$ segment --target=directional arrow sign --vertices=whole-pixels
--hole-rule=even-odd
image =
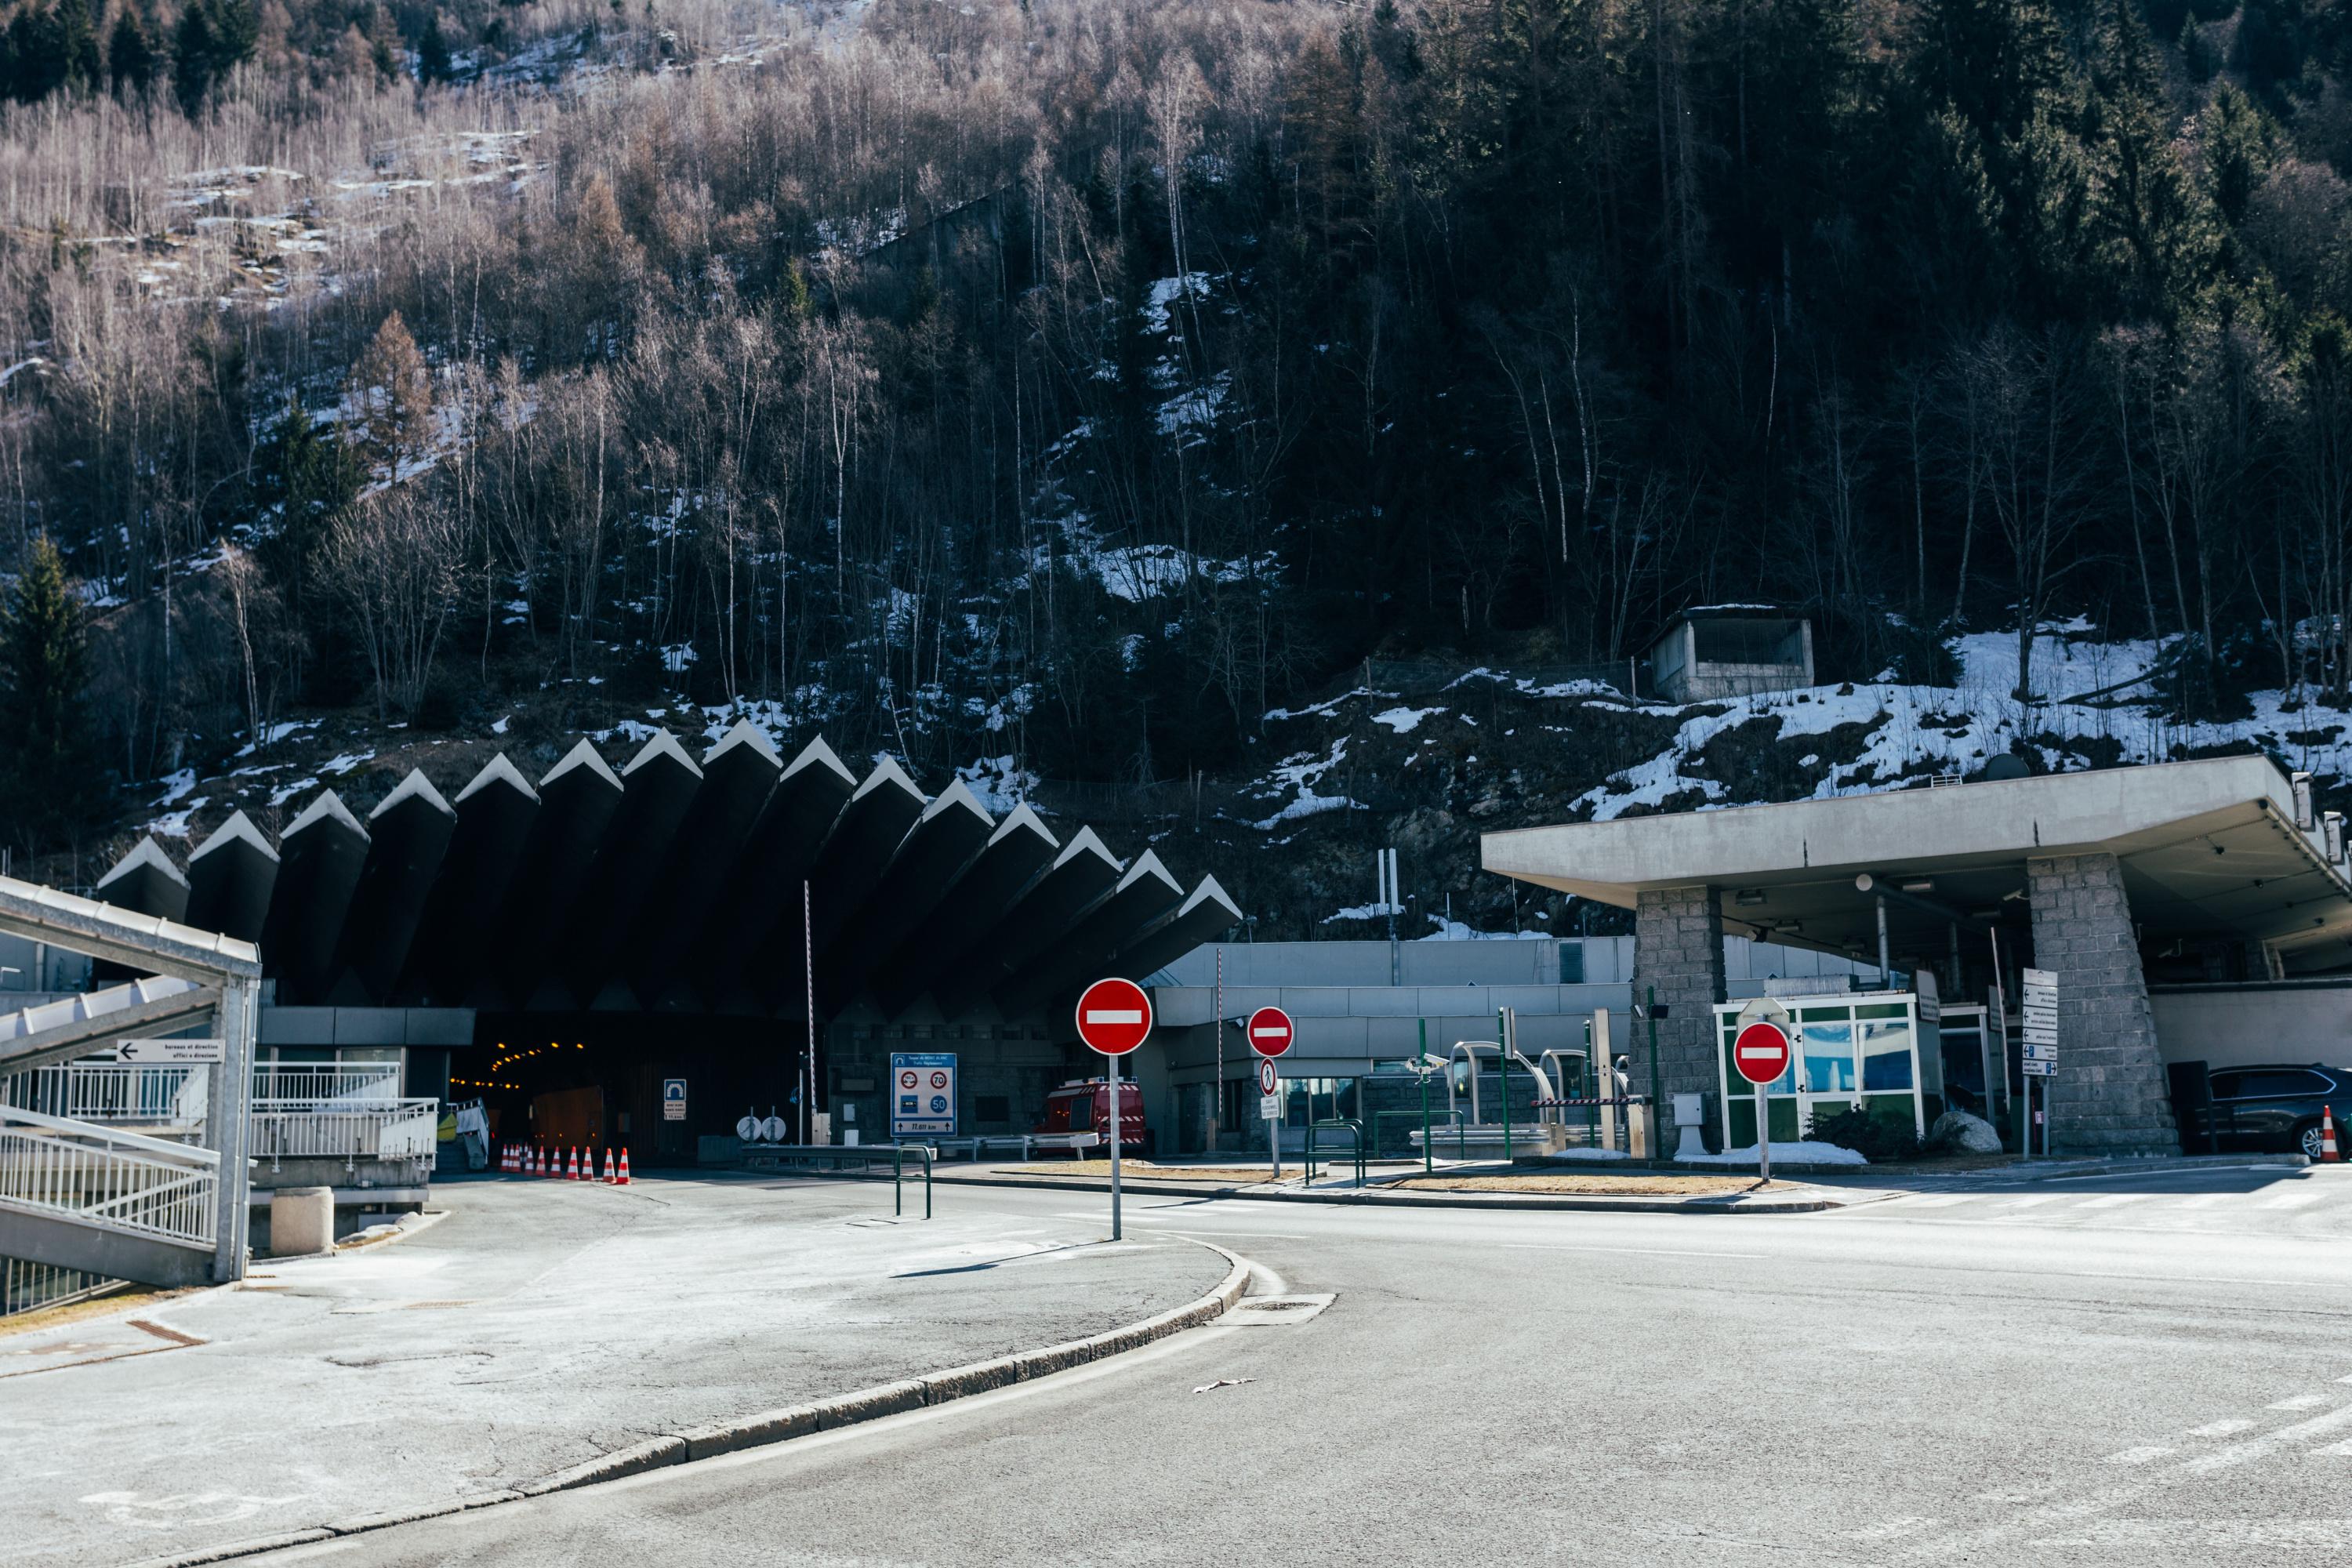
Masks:
[[[1289,1016],[1278,1007],[1268,1006],[1258,1009],[1249,1016],[1245,1031],[1250,1047],[1262,1057],[1272,1058],[1284,1055],[1295,1041],[1295,1027]]]
[[[1153,1013],[1149,997],[1140,986],[1122,978],[1108,978],[1093,983],[1083,994],[1076,1006],[1076,1026],[1082,1041],[1096,1052],[1110,1057],[1121,1057],[1136,1049],[1150,1034]]]

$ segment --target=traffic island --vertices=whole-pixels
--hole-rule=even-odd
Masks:
[[[1113,1353],[1214,1314],[1245,1281],[1229,1257],[1192,1240],[1150,1236],[1113,1249],[1092,1220],[947,1212],[931,1221],[892,1215],[889,1194],[868,1184],[640,1179],[629,1189],[553,1183],[469,1183],[443,1189],[448,1217],[394,1246],[256,1266],[245,1287],[187,1296],[125,1328],[121,1355],[99,1362],[59,1343],[58,1366],[6,1379],[0,1406],[0,1474],[16,1553],[57,1567],[143,1561],[189,1563],[246,1553],[261,1539],[313,1539],[477,1507],[913,1408]],[[107,1336],[85,1320],[28,1340],[85,1345]]]
[[[1587,1196],[1707,1198],[1764,1194],[1813,1194],[1816,1190],[1804,1184],[1778,1179],[1759,1185],[1753,1177],[1663,1173],[1598,1175],[1577,1173],[1510,1172],[1465,1175],[1414,1176],[1391,1184],[1391,1190],[1419,1192],[1466,1192],[1568,1194]]]

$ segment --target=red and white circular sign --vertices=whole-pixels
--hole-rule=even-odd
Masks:
[[[1259,1089],[1262,1095],[1272,1095],[1279,1092],[1279,1081],[1276,1068],[1272,1058],[1261,1058],[1258,1073]]]
[[[934,1070],[930,1076],[931,1087],[935,1089],[944,1089],[948,1082],[948,1075],[943,1071]]]
[[[1292,1019],[1285,1011],[1277,1007],[1267,1006],[1258,1009],[1250,1016],[1245,1027],[1249,1047],[1262,1057],[1272,1058],[1285,1054],[1294,1043],[1295,1030]]]
[[[915,1089],[918,1084],[918,1076],[913,1070],[906,1070],[901,1072],[899,1079],[901,1089]]]
[[[1152,1022],[1151,1004],[1144,990],[1133,983],[1118,977],[1097,981],[1087,988],[1076,1005],[1076,1026],[1083,1043],[1098,1053],[1113,1058],[1134,1051],[1149,1035]]]
[[[1733,1066],[1746,1080],[1758,1085],[1770,1084],[1785,1075],[1790,1064],[1791,1051],[1788,1036],[1775,1024],[1760,1021],[1746,1025],[1736,1037],[1733,1047]]]

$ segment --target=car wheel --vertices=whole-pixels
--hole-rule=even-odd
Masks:
[[[2322,1159],[2323,1152],[2322,1128],[2318,1122],[2309,1122],[2301,1127],[2296,1131],[2294,1147],[2310,1161],[2316,1163]]]

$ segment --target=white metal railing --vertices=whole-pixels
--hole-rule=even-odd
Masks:
[[[278,1064],[257,1068],[253,1074],[252,1100],[256,1109],[287,1111],[328,1108],[341,1110],[401,1103],[400,1088],[401,1067],[396,1063],[355,1065],[321,1065]]]
[[[87,1122],[156,1124],[192,1130],[203,1124],[208,1100],[209,1068],[189,1065],[152,1066],[125,1063],[84,1061],[55,1064],[0,1077],[0,1104]]]
[[[0,1318],[73,1302],[112,1289],[123,1282],[102,1275],[13,1258],[0,1258]]]
[[[256,1158],[341,1158],[348,1163],[362,1158],[391,1160],[431,1157],[435,1150],[440,1102],[428,1097],[333,1107],[319,1103],[290,1107],[282,1101],[256,1101],[251,1119],[251,1155]]]
[[[13,1107],[0,1107],[0,1205],[13,1205],[150,1236],[209,1247],[215,1236],[220,1156],[215,1152]]]

